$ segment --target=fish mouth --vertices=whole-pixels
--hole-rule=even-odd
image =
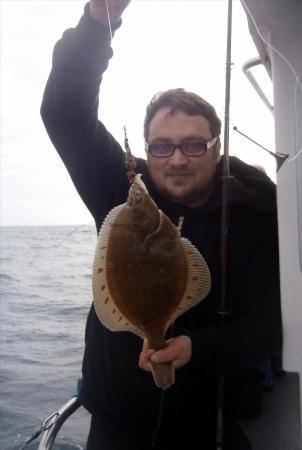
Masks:
[[[141,174],[137,174],[134,179],[134,181],[131,185],[129,191],[127,202],[128,205],[133,207],[138,205],[144,202],[144,198],[148,195],[148,191],[144,183],[141,178]]]
[[[141,193],[142,192],[136,191],[132,192],[131,192],[128,197],[127,202],[128,205],[134,207],[142,203],[143,201],[143,197]]]

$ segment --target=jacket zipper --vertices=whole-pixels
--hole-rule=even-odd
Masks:
[[[178,228],[180,232],[182,229],[183,224],[184,220],[184,216],[180,216],[178,222]]]

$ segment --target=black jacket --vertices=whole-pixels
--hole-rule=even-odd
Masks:
[[[138,167],[150,193],[158,206],[177,224],[180,216],[184,217],[182,235],[190,240],[199,250],[208,264],[212,278],[212,288],[206,299],[178,319],[172,328],[175,335],[186,333],[192,338],[192,357],[188,365],[177,371],[175,384],[165,392],[163,415],[159,435],[163,441],[173,434],[176,443],[195,435],[205,442],[208,431],[212,430],[216,407],[216,375],[221,373],[226,375],[226,391],[229,392],[230,380],[236,380],[249,371],[257,368],[274,349],[280,346],[281,340],[277,223],[275,186],[266,175],[232,156],[230,160],[230,170],[232,175],[228,240],[227,301],[232,313],[222,328],[216,312],[220,301],[221,279],[220,253],[221,179],[221,165],[218,166],[214,188],[208,202],[201,208],[190,208],[172,203],[161,197],[149,178],[145,161],[138,158]],[[124,154],[120,146],[98,119],[98,96],[102,75],[112,54],[108,29],[94,22],[88,15],[87,10],[76,28],[67,30],[54,49],[52,70],[45,91],[41,111],[49,136],[61,157],[80,195],[93,216],[98,230],[108,212],[115,206],[126,201],[129,186],[124,165]],[[110,332],[99,322],[92,305],[86,327],[86,344],[83,365],[83,385],[80,395],[82,402],[95,417],[100,418],[100,427],[127,436],[135,436],[135,442],[149,443],[157,422],[161,391],[155,386],[151,375],[138,368],[138,359],[142,344],[138,337],[126,332]],[[227,399],[226,416],[231,416],[234,409]]]

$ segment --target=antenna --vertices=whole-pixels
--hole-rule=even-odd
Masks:
[[[267,152],[276,159],[277,167],[277,173],[281,167],[286,160],[289,156],[289,154],[286,154],[278,152],[275,153],[269,150],[251,138],[245,134],[238,130],[238,129],[235,125],[232,129],[249,140]]]

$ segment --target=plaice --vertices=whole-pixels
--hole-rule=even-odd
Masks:
[[[99,234],[94,258],[92,282],[94,303],[97,316],[104,325],[112,331],[129,331],[147,339],[149,348],[159,349],[165,347],[165,335],[168,328],[176,318],[205,298],[209,291],[211,282],[209,269],[200,253],[187,239],[181,237],[178,229],[163,212],[159,210],[149,195],[146,188],[139,175],[136,175],[129,191],[127,202],[112,209],[104,221]],[[152,369],[155,382],[159,387],[165,389],[174,383],[174,370],[171,363],[157,364],[152,362]]]

